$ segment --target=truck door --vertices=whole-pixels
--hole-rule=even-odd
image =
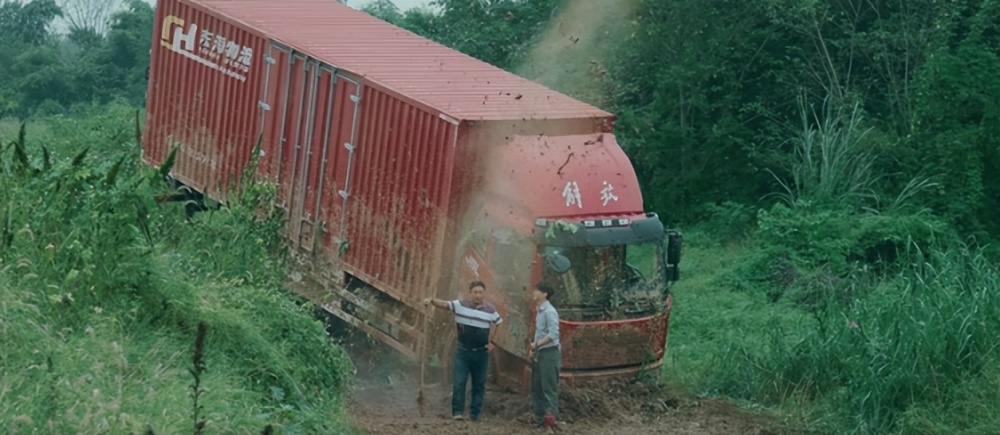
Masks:
[[[333,114],[333,107],[336,71],[331,66],[316,63],[309,73],[314,76],[313,95],[310,99],[310,125],[307,130],[309,137],[300,168],[301,175],[296,178],[299,187],[296,190],[293,216],[296,216],[297,227],[294,234],[302,248],[311,252],[315,246],[317,233],[329,230],[320,213],[318,197],[320,198],[325,185],[322,175],[330,162],[328,155]]]
[[[277,198],[277,205],[288,213],[290,196],[292,192],[295,163],[299,141],[301,115],[305,106],[303,97],[306,93],[306,56],[276,43],[272,42],[269,48],[269,57],[274,60],[274,64],[268,64],[268,88],[265,92],[266,104],[269,109],[266,113],[264,123],[265,159],[266,173],[278,185]]]
[[[319,199],[320,205],[319,215],[326,222],[324,243],[333,248],[330,252],[337,252],[341,241],[345,239],[346,209],[350,197],[353,166],[356,159],[355,155],[361,86],[359,80],[341,71],[333,74],[333,89],[329,139],[324,155],[326,162],[323,173],[323,185]]]
[[[294,121],[293,150],[289,176],[285,178],[287,191],[289,227],[289,237],[296,245],[311,251],[311,243],[303,243],[303,226],[308,227],[307,232],[311,233],[312,218],[306,206],[306,198],[309,187],[307,181],[314,155],[319,153],[314,149],[314,125],[317,113],[316,105],[319,64],[314,60],[306,57],[302,57],[301,91],[298,100],[298,115]],[[297,55],[295,69],[299,68]]]
[[[267,58],[267,70],[262,101],[261,133],[263,137],[260,173],[278,185],[277,205],[284,210],[289,221],[284,234],[299,246],[311,251],[317,242],[328,247],[327,252],[336,252],[345,230],[345,211],[351,191],[350,182],[355,153],[361,87],[360,80],[332,66],[323,64],[278,43],[271,42]]]

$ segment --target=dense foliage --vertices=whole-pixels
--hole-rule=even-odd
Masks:
[[[134,105],[144,104],[146,70],[149,64],[149,53],[152,37],[153,8],[143,0],[126,0],[119,11],[113,14],[105,27],[102,23],[90,23],[99,28],[107,28],[107,33],[99,33],[96,27],[73,27],[64,34],[52,32],[53,22],[64,15],[55,0],[20,1],[0,1],[0,70],[0,118],[11,116],[26,118],[31,116],[62,113],[77,104],[106,103],[119,99]]]
[[[199,420],[207,433],[259,433],[267,424],[294,433],[338,432],[345,429],[339,397],[349,383],[350,361],[339,347],[333,346],[308,305],[301,305],[282,290],[284,264],[276,229],[281,220],[256,213],[258,201],[268,198],[266,186],[249,186],[243,200],[225,210],[186,221],[180,204],[157,204],[153,196],[170,191],[162,176],[169,168],[143,168],[139,163],[132,108],[111,105],[73,115],[40,119],[28,130],[13,123],[0,123],[0,327],[0,431],[7,433],[185,433]],[[204,325],[203,346],[193,351],[198,325]],[[198,354],[204,370],[196,370],[193,357]],[[191,395],[193,386],[200,392],[197,403]]]
[[[834,111],[860,107],[868,121],[858,127],[871,130],[858,143],[868,154],[861,157],[875,174],[865,189],[883,200],[898,195],[912,180],[929,177],[937,187],[916,193],[916,201],[956,225],[956,229],[983,242],[1000,234],[1000,186],[988,175],[998,169],[997,125],[1000,81],[997,77],[1000,24],[997,1],[800,1],[796,0],[736,1],[670,1],[640,0],[634,41],[623,48],[614,67],[621,132],[650,192],[652,204],[679,222],[690,222],[723,201],[767,205],[759,200],[779,187],[767,169],[786,168],[795,151],[788,138],[801,133],[802,98],[808,107],[820,106],[825,99]],[[810,125],[828,123],[828,119],[808,119]]]

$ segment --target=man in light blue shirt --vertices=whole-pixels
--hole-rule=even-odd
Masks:
[[[549,301],[554,291],[552,287],[545,283],[539,283],[534,291],[534,299],[537,309],[534,339],[529,348],[529,356],[532,360],[532,394],[533,412],[536,424],[543,425],[546,414],[550,414],[554,419],[558,419],[559,404],[558,395],[558,382],[561,365],[561,349],[559,339],[559,314]]]

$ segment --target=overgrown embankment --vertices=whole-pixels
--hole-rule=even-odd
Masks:
[[[799,157],[790,163],[791,178],[779,179],[782,189],[777,205],[761,210],[729,203],[714,207],[710,220],[688,235],[687,272],[676,290],[668,374],[693,389],[783,409],[799,425],[829,433],[993,433],[1000,424],[1000,377],[1000,359],[994,337],[1000,325],[1000,269],[980,251],[964,244],[950,227],[911,198],[934,183],[916,178],[895,196],[872,195],[869,188],[875,177],[859,110],[813,112],[803,107],[804,120],[799,134],[791,137]]]
[[[341,433],[347,428],[340,404],[341,394],[349,383],[349,360],[340,348],[332,345],[307,305],[300,305],[281,288],[284,268],[275,218],[257,218],[254,206],[268,198],[267,189],[252,185],[243,201],[185,222],[181,204],[156,204],[152,195],[169,193],[161,176],[166,172],[142,166],[133,133],[133,113],[129,108],[117,107],[34,122],[19,136],[16,123],[0,124],[0,343],[0,433],[197,433],[199,425],[205,433],[259,433],[267,426],[289,433]],[[195,358],[195,341],[199,325],[204,325],[203,345]]]

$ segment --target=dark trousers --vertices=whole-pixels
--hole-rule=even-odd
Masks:
[[[550,413],[558,420],[559,412],[558,383],[561,364],[561,350],[555,346],[538,350],[532,365],[532,383],[531,393],[535,422],[541,424],[546,413]]]
[[[458,345],[456,351],[453,372],[452,415],[459,415],[464,414],[467,383],[470,374],[472,379],[471,394],[470,415],[471,419],[477,419],[482,410],[485,392],[485,384],[488,372],[489,354],[485,347],[473,349]]]

